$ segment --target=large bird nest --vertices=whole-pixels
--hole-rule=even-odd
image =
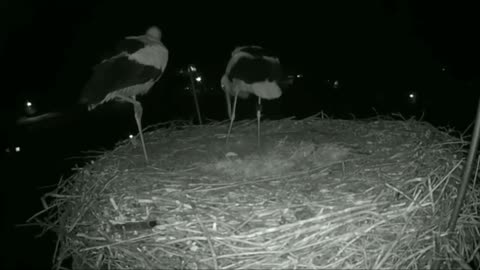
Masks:
[[[378,119],[366,121],[334,120],[313,117],[302,120],[263,121],[262,126],[262,148],[257,147],[255,121],[235,122],[229,146],[225,144],[226,122],[200,126],[176,125],[147,132],[145,137],[152,164],[145,166],[141,149],[135,139],[122,142],[113,151],[104,153],[94,162],[80,169],[73,177],[61,181],[55,190],[44,196],[45,209],[34,218],[58,234],[58,248],[55,256],[58,267],[68,258],[73,258],[73,269],[372,269],[377,268],[400,269],[429,268],[434,258],[442,258],[445,268],[469,267],[480,262],[479,243],[480,236],[478,168],[469,186],[455,235],[444,234],[451,215],[464,162],[466,142],[424,122]]]

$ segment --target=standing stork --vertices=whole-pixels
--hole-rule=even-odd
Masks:
[[[225,74],[221,77],[221,84],[226,96],[228,112],[230,119],[230,123],[226,140],[227,144],[230,136],[232,127],[235,117],[236,106],[238,97],[245,99],[251,94],[258,96],[257,115],[257,142],[260,147],[260,130],[261,108],[261,98],[271,100],[281,97],[282,92],[279,84],[282,77],[282,68],[278,58],[270,54],[263,48],[259,46],[245,46],[243,47],[237,47],[232,53],[231,58],[227,65]],[[232,110],[230,96],[235,96]]]
[[[134,107],[135,118],[140,136],[146,162],[148,163],[148,157],[143,136],[141,121],[143,112],[142,104],[136,100],[136,95],[145,95],[161,77],[167,65],[168,59],[168,50],[161,41],[161,32],[159,28],[152,26],[146,31],[145,35],[137,36],[129,36],[125,38],[117,44],[116,54],[108,59],[105,59],[95,66],[93,74],[83,90],[80,102],[88,105],[88,111],[103,103],[112,100],[118,100],[132,103]]]

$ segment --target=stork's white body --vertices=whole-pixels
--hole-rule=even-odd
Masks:
[[[133,98],[137,96],[146,94],[162,75],[168,63],[168,50],[160,40],[160,29],[153,27],[148,30],[146,34],[141,36],[131,36],[127,37],[117,44],[116,50],[113,56],[102,61],[94,67],[93,75],[85,87],[82,94],[81,102],[89,105],[89,110],[107,101],[118,98],[123,101],[122,97]]]
[[[231,120],[227,137],[227,143],[229,138],[235,115],[237,97],[246,98],[251,94],[258,96],[258,103],[260,106],[262,98],[270,100],[279,98],[282,93],[279,83],[282,76],[282,69],[278,58],[266,52],[262,47],[256,46],[245,46],[236,48],[232,53],[231,58],[227,65],[225,74],[221,77],[221,83],[226,95],[227,105],[229,116]],[[260,108],[257,109],[258,127],[258,142],[260,145],[260,121],[261,113]],[[234,96],[233,110],[231,105],[230,96]]]
[[[233,52],[227,65],[225,73],[221,80],[222,85],[227,94],[233,96],[237,95],[243,98],[247,98],[251,93],[264,99],[275,99],[280,97],[282,92],[277,82],[281,79],[282,74],[280,62],[278,58],[268,54],[262,47],[256,46],[245,46],[236,48]]]
[[[95,66],[93,74],[83,90],[80,102],[87,105],[89,110],[93,109],[97,106],[105,102],[115,99],[115,100],[131,102],[134,106],[135,112],[135,117],[140,134],[146,160],[148,161],[141,126],[142,108],[140,103],[136,100],[136,96],[143,95],[147,93],[163,74],[168,62],[168,50],[161,41],[161,31],[156,27],[152,27],[147,30],[146,35],[127,37],[117,44],[116,52],[112,57],[105,59]]]

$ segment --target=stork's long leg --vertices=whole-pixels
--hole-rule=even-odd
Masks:
[[[227,106],[227,111],[229,119],[233,118],[232,117],[231,99],[230,96],[232,85],[232,84],[225,75],[224,75],[221,80],[222,87],[225,93],[226,102]]]
[[[261,133],[260,131],[261,111],[262,111],[261,104],[261,97],[258,97],[257,112],[257,142],[259,149],[261,145],[260,134]]]
[[[238,91],[236,91],[235,94],[233,107],[231,115],[230,123],[227,135],[226,142],[228,145],[230,135],[231,133],[232,126],[235,118],[235,114],[237,101],[238,95]]]
[[[231,101],[230,95],[228,91],[225,91],[225,94],[227,106],[227,110],[229,118],[230,119],[232,118],[232,114]]]
[[[143,112],[143,108],[140,102],[139,102],[133,97],[131,98],[123,96],[119,96],[117,97],[128,102],[132,103],[134,107],[135,118],[137,126],[140,136],[144,154],[145,160],[147,164],[149,161],[147,153],[143,135],[143,131],[141,123]]]
[[[135,118],[139,132],[143,149],[145,160],[147,164],[149,162],[145,144],[143,135],[143,131],[141,123],[143,112],[143,108],[140,102],[136,101],[134,104],[133,102],[135,114]]]

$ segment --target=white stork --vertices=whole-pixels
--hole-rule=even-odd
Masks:
[[[118,43],[115,56],[105,59],[95,66],[93,74],[83,90],[80,102],[88,105],[88,111],[103,103],[113,99],[132,103],[134,107],[135,117],[141,140],[144,154],[146,162],[148,163],[148,157],[143,136],[141,121],[143,112],[142,104],[136,100],[136,96],[146,94],[151,88],[160,78],[164,72],[168,61],[168,49],[161,43],[161,32],[159,28],[152,26],[147,30],[145,35],[127,37]]]
[[[259,147],[260,145],[260,130],[261,108],[261,98],[271,100],[281,97],[282,91],[279,85],[282,78],[282,68],[278,58],[270,54],[264,49],[258,46],[245,46],[243,47],[237,47],[232,53],[231,58],[227,65],[225,74],[221,77],[221,83],[226,95],[228,111],[230,122],[226,141],[228,142],[235,116],[236,105],[238,96],[242,98],[246,98],[251,94],[258,96],[257,117],[257,137]],[[232,111],[230,96],[234,96],[233,110]]]

